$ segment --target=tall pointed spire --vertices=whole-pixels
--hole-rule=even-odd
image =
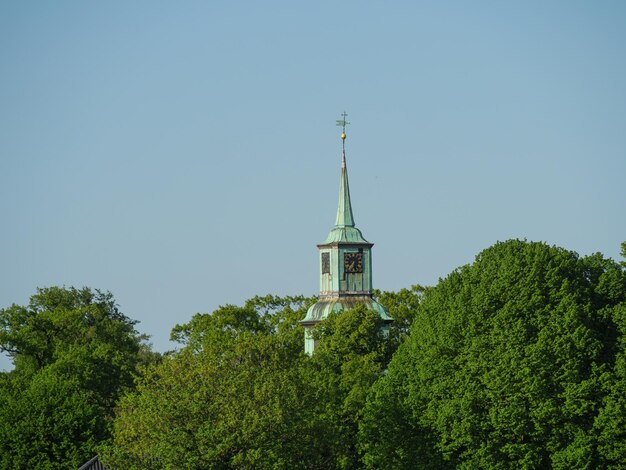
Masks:
[[[355,227],[354,220],[352,211],[349,188],[347,169],[346,161],[345,144],[346,135],[344,127],[350,123],[346,121],[347,114],[344,110],[342,114],[342,119],[337,121],[337,126],[342,126],[342,132],[341,136],[342,142],[342,155],[341,172],[339,198],[335,227]]]
[[[345,144],[346,135],[345,130],[347,113],[343,112],[341,120],[337,120],[337,125],[342,127],[342,157],[339,199],[335,226],[331,230],[325,241],[317,245],[320,251],[319,263],[320,273],[320,292],[318,301],[309,308],[304,319],[299,322],[304,328],[305,343],[304,348],[307,354],[312,355],[317,346],[318,339],[311,329],[320,322],[332,315],[361,306],[376,313],[383,322],[382,331],[386,336],[392,319],[383,306],[373,298],[371,249],[373,244],[364,239],[359,229],[355,227],[351,204],[346,161]]]

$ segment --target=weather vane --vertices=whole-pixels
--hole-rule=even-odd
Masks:
[[[344,141],[346,137],[345,130],[345,126],[351,124],[345,120],[348,114],[344,111],[341,115],[343,119],[339,120],[336,121],[336,125],[342,127],[342,133],[341,137]]]
[[[345,120],[348,114],[344,111],[341,115],[342,119],[336,121],[336,125],[342,127],[342,134],[341,134],[343,153],[343,159],[345,162],[345,142],[346,136],[345,129],[346,125],[347,125],[351,124]]]

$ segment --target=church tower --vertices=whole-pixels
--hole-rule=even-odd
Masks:
[[[364,239],[359,229],[355,227],[351,204],[346,161],[345,144],[346,135],[345,130],[347,113],[343,112],[341,120],[337,120],[337,125],[342,127],[342,153],[339,198],[335,224],[325,241],[319,245],[320,287],[319,300],[308,309],[306,316],[301,322],[305,329],[305,352],[311,356],[316,346],[309,329],[332,314],[364,305],[375,312],[385,321],[385,329],[393,321],[382,305],[373,299],[372,284],[372,266],[371,249],[373,244]]]

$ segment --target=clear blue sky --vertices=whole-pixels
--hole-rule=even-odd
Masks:
[[[255,294],[316,294],[318,287],[317,247],[334,223],[339,179],[340,141],[335,121],[344,109],[349,113],[348,160],[355,221],[367,239],[374,242],[374,285],[392,291],[417,283],[432,284],[498,240],[516,238],[543,241],[587,254],[599,251],[617,260],[620,244],[626,237],[626,1],[439,2],[322,1],[316,2],[189,1],[1,2],[0,8],[0,307],[26,303],[38,286],[86,286],[112,291],[125,314],[140,321],[138,330],[151,335],[156,350],[167,350],[171,327],[226,303],[239,304]]]

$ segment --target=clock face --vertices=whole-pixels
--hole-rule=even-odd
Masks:
[[[362,252],[345,252],[344,255],[344,273],[362,273],[363,271]]]
[[[322,274],[325,274],[330,273],[330,254],[328,253],[322,253],[321,255],[322,269]]]

